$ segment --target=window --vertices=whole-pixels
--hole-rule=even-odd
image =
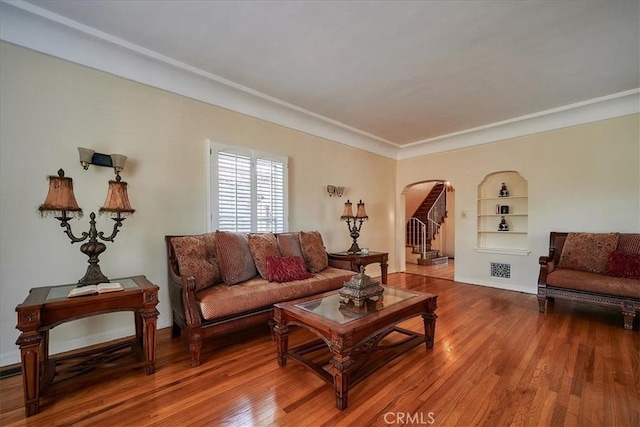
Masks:
[[[287,215],[287,158],[240,147],[211,144],[211,204],[212,208],[211,221],[211,229],[244,232],[283,232],[288,230]]]

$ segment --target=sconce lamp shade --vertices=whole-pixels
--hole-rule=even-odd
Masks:
[[[361,202],[363,201],[361,199],[357,205],[357,209],[356,218],[361,219],[368,219],[368,217],[365,210],[365,203]]]
[[[131,214],[136,211],[132,209],[128,198],[127,183],[119,180],[110,180],[109,183],[107,196],[103,206],[99,210],[100,213],[120,213]]]
[[[352,204],[348,199],[346,203],[345,201],[344,210],[342,214],[341,219],[354,218],[352,207]]]
[[[64,170],[60,169],[57,176],[49,176],[49,190],[44,203],[38,209],[41,215],[48,213],[53,213],[54,215],[58,212],[63,213],[71,213],[72,216],[82,216],[82,210],[78,205],[73,190],[73,182],[72,178],[64,176]],[[61,215],[66,217],[66,214]]]
[[[80,162],[83,168],[86,170],[92,162],[92,158],[95,152],[94,150],[81,147],[78,147]]]
[[[124,169],[125,163],[128,157],[120,154],[110,154],[111,158],[113,167],[116,171],[116,172],[120,172]]]

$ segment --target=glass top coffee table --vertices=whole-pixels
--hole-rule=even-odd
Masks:
[[[341,410],[346,408],[349,389],[390,361],[412,348],[424,342],[429,350],[434,344],[437,301],[437,295],[408,290],[384,287],[384,293],[378,301],[367,301],[360,307],[341,301],[338,290],[289,302],[274,304],[275,333],[279,366],[286,366],[287,356],[305,365],[336,390],[336,407]],[[320,339],[289,349],[288,344],[289,325],[301,326],[317,335]],[[424,324],[424,335],[398,327],[397,324],[418,315],[422,316]]]

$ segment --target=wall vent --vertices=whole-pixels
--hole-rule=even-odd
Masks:
[[[510,264],[503,263],[499,263],[491,262],[491,274],[489,274],[493,277],[505,278],[509,279],[510,277]]]

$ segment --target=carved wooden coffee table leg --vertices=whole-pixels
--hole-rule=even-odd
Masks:
[[[435,328],[437,316],[434,312],[429,312],[422,315],[424,323],[425,336],[425,340],[426,348],[430,349],[434,347],[435,333]]]
[[[341,410],[346,409],[348,402],[349,380],[349,370],[353,364],[353,360],[350,356],[334,352],[331,362],[334,381],[334,387],[336,395],[336,407]]]
[[[282,317],[282,311],[278,307],[274,307],[274,323],[273,332],[275,336],[278,356],[278,364],[282,367],[286,365],[286,354],[288,350],[288,338],[289,330],[287,326],[286,326]]]

